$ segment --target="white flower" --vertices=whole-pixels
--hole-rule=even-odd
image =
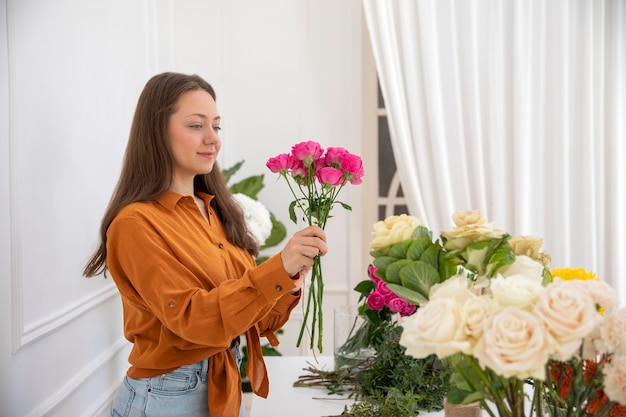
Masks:
[[[399,344],[407,348],[406,354],[418,358],[423,358],[431,354],[436,354],[440,359],[460,352],[469,353],[470,345],[462,331],[460,312],[458,307],[452,299],[446,298],[439,298],[423,304],[412,316],[403,318],[400,324],[403,328]]]
[[[271,234],[272,226],[271,217],[269,212],[265,206],[259,202],[241,193],[237,193],[232,196],[242,209],[248,229],[260,247]]]
[[[623,405],[626,405],[626,356],[622,355],[617,356],[613,356],[610,362],[604,366],[604,390],[609,399],[617,402]]]
[[[606,309],[610,309],[618,305],[618,300],[616,291],[611,286],[605,282],[597,280],[583,280],[576,279],[568,281],[570,285],[578,285],[582,291],[589,294],[597,305]]]
[[[463,330],[470,340],[475,341],[482,338],[485,320],[494,309],[495,305],[489,297],[485,296],[469,299],[463,304],[461,312]]]
[[[441,283],[432,285],[429,294],[429,300],[433,300],[439,298],[448,298],[452,299],[460,305],[461,305],[467,300],[475,297],[470,288],[474,283],[463,275],[455,275]]]
[[[548,329],[558,344],[558,351],[552,353],[557,360],[568,360],[575,354],[582,342],[594,329],[599,322],[601,317],[596,310],[594,301],[589,294],[583,292],[576,286],[564,281],[557,281],[548,285],[540,296],[534,311],[545,323]]]
[[[500,275],[492,279],[490,288],[494,298],[501,306],[512,306],[528,310],[532,310],[544,288],[539,280],[534,277],[530,277],[526,275],[513,275],[506,278]]]
[[[532,277],[542,284],[544,266],[540,263],[524,255],[517,255],[514,262],[511,264],[503,267],[497,272],[505,277],[516,275],[524,275],[528,277]]]
[[[488,367],[500,375],[507,377],[515,377],[522,379],[529,377],[545,380],[545,365],[549,358],[550,346],[550,337],[545,327],[539,318],[530,312],[514,307],[502,307],[485,320],[483,337],[478,341],[474,351],[474,355],[483,367]]]
[[[602,322],[600,329],[601,340],[603,351],[616,353],[626,355],[626,308],[625,308],[607,313]]]

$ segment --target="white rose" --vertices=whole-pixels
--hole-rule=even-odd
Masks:
[[[420,219],[404,214],[387,217],[385,220],[377,222],[373,225],[375,238],[370,244],[371,248],[376,251],[386,246],[409,239],[417,227],[423,225]]]
[[[462,324],[463,330],[464,332],[470,340],[476,341],[482,337],[485,320],[494,309],[494,302],[488,297],[478,297],[469,299],[464,303],[461,310]]]
[[[590,334],[599,322],[601,316],[596,311],[594,302],[590,295],[581,291],[576,285],[572,285],[568,282],[558,281],[548,285],[540,296],[534,311],[545,323],[550,333],[559,345],[558,351],[553,353],[556,360],[567,360],[573,356],[581,345],[583,339]]]
[[[545,380],[545,365],[549,358],[550,344],[550,337],[545,327],[539,318],[530,312],[514,307],[503,307],[488,317],[485,321],[483,336],[476,345],[474,355],[483,367],[488,367],[497,373],[505,377],[515,377],[522,379],[530,377]]]
[[[539,298],[539,295],[543,292],[544,288],[538,280],[534,277],[529,277],[525,275],[513,275],[506,278],[500,275],[492,279],[490,288],[494,299],[502,306],[512,306],[527,310],[531,310]]]
[[[518,255],[512,264],[502,267],[498,272],[501,276],[507,277],[515,275],[524,275],[528,277],[532,277],[541,284],[543,280],[543,276],[544,266],[540,263],[524,255]]]
[[[474,294],[467,288],[472,285],[472,282],[462,275],[456,275],[446,280],[442,283],[436,284],[431,287],[429,294],[429,300],[440,298],[448,298],[452,299],[461,306],[467,299],[474,298]]]
[[[445,298],[440,298],[425,303],[411,316],[403,318],[400,322],[403,330],[399,343],[406,348],[406,354],[418,358],[423,358],[431,354],[436,354],[440,359],[460,352],[469,353],[470,345],[462,331],[459,310],[453,300]]]
[[[593,299],[596,305],[606,309],[610,309],[616,307],[618,304],[618,299],[616,291],[608,284],[602,281],[596,280],[583,280],[575,279],[566,281],[572,285],[576,285],[584,292],[589,294]]]

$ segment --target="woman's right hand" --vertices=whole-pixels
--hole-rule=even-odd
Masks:
[[[328,248],[326,244],[326,235],[324,231],[317,226],[310,226],[295,233],[289,240],[281,252],[281,259],[285,270],[289,275],[293,277],[297,274],[301,274],[300,281],[307,274],[313,265],[315,256],[319,255],[323,256],[328,252]]]

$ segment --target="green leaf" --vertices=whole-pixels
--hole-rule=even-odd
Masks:
[[[432,243],[430,239],[423,237],[422,238],[418,238],[410,241],[409,240],[410,244],[407,250],[406,257],[412,260],[417,260],[421,259],[423,253]]]
[[[429,229],[424,226],[417,226],[412,235],[412,239],[424,238],[428,238],[429,241],[432,241],[432,233]]]
[[[352,211],[352,207],[351,206],[339,201],[336,202],[339,203],[345,210]]]
[[[228,183],[231,177],[240,169],[244,162],[244,160],[241,160],[233,166],[229,168],[225,169],[222,169],[222,174],[226,183]]]
[[[432,266],[436,269],[438,269],[439,261],[439,255],[441,251],[441,247],[437,244],[432,244],[421,254],[420,260],[427,263]],[[440,279],[441,282],[444,281]]]
[[[372,263],[377,269],[377,271],[376,271],[378,276],[382,278],[383,277],[382,275],[378,275],[380,272],[384,273],[389,265],[394,262],[398,260],[397,259],[389,256],[380,256],[375,258],[372,262]]]
[[[407,240],[396,243],[390,246],[388,255],[397,259],[402,259],[407,258],[407,253],[410,246],[412,242],[411,240]]]
[[[413,261],[401,269],[399,273],[401,282],[403,286],[419,293],[427,300],[429,296],[430,288],[435,284],[440,282],[438,271],[434,267],[427,263],[422,261]]]
[[[272,229],[270,235],[266,240],[260,249],[262,250],[268,248],[276,246],[286,238],[287,234],[287,230],[284,224],[277,219],[274,214],[270,212],[270,217],[272,224]]]
[[[405,266],[414,262],[409,259],[399,259],[392,263],[387,266],[385,273],[385,281],[389,283],[401,284],[400,272]]]
[[[400,285],[389,283],[387,286],[390,290],[400,297],[404,299],[410,303],[415,305],[419,305],[427,301],[428,301],[423,295],[418,292],[412,290],[404,287]]]
[[[264,174],[259,175],[251,176],[240,181],[230,186],[230,190],[232,194],[240,193],[248,196],[251,198],[256,200],[259,192],[263,189],[264,185],[263,180]]]
[[[289,206],[289,213],[290,219],[293,223],[297,224],[297,217],[295,211],[296,203],[297,205],[297,200],[295,200],[291,202]]]
[[[370,279],[366,280],[364,280],[357,284],[354,289],[357,292],[363,295],[364,294],[368,294],[375,289],[376,285],[374,281]]]

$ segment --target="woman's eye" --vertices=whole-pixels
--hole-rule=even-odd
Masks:
[[[221,131],[221,127],[219,126],[214,126],[213,129],[216,133],[220,133],[218,132]]]
[[[202,127],[202,124],[192,124],[190,127],[193,129],[202,129],[203,125]]]

